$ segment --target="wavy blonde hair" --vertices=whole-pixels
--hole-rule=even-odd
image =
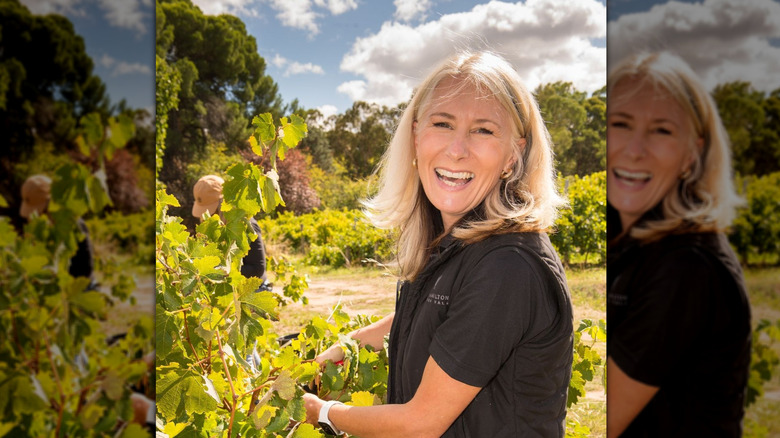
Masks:
[[[434,90],[444,79],[453,78],[461,87],[474,86],[479,96],[494,98],[507,113],[512,123],[512,137],[514,164],[511,175],[485,197],[477,215],[468,215],[453,226],[452,235],[468,244],[498,233],[545,231],[553,226],[559,209],[565,202],[557,192],[553,162],[552,143],[535,99],[522,82],[516,72],[506,60],[490,52],[460,53],[445,61],[428,76],[417,89],[402,116],[389,146],[378,165],[379,189],[375,196],[363,202],[368,217],[377,227],[398,230],[397,255],[403,279],[414,279],[423,269],[433,248],[444,235],[440,214],[426,197],[417,171],[412,164],[415,154],[413,138],[413,124],[430,107]],[[526,139],[525,148],[521,147],[520,139]]]
[[[722,231],[730,225],[736,215],[736,207],[744,203],[736,192],[733,182],[729,140],[719,115],[716,104],[699,79],[684,60],[668,52],[639,53],[624,60],[608,73],[607,89],[608,109],[610,100],[632,97],[630,92],[628,96],[614,96],[610,93],[622,81],[635,82],[637,91],[649,83],[660,93],[666,93],[680,105],[688,116],[692,134],[688,146],[694,158],[689,175],[679,180],[676,186],[661,201],[662,218],[649,218],[622,232],[642,241],[652,241],[672,233]],[[703,146],[700,150],[696,145],[697,139],[702,139]]]

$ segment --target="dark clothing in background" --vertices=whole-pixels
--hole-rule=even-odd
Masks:
[[[390,369],[388,396],[390,403],[406,403],[413,397],[421,381],[424,368],[430,355],[451,378],[482,389],[475,398],[445,433],[444,437],[489,437],[564,436],[567,394],[571,375],[573,339],[572,307],[562,265],[545,233],[519,233],[492,236],[482,241],[465,246],[451,237],[446,237],[421,274],[412,282],[403,284],[398,295],[394,320],[390,335]]]
[[[608,354],[630,378],[661,388],[623,433],[622,437],[678,437],[699,436],[740,437],[749,369],[751,339],[750,310],[740,266],[725,236],[719,233],[688,233],[667,236],[658,241],[644,244],[625,236],[616,244],[611,246],[608,257],[607,284]]]
[[[69,271],[70,275],[74,277],[88,277],[94,284],[93,270],[94,272],[94,261],[93,250],[89,236],[89,231],[83,219],[79,218],[76,223],[80,233],[77,250],[75,254],[70,260]]]
[[[266,255],[259,225],[255,219],[251,217],[250,221],[250,225],[257,237],[254,241],[250,242],[250,247],[249,251],[243,260],[240,272],[244,277],[257,277],[266,280]]]

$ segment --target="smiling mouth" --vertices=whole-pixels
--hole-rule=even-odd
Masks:
[[[634,171],[627,171],[629,170],[614,168],[613,172],[616,177],[625,183],[632,185],[640,185],[648,182],[652,178],[653,174],[648,172]]]
[[[464,185],[474,178],[474,174],[470,172],[452,172],[439,168],[434,169],[436,173],[438,178],[448,186],[456,187]]]

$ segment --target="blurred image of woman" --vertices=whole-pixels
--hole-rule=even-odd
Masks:
[[[320,424],[327,433],[344,433],[364,437],[475,437],[564,436],[568,386],[571,375],[573,339],[572,307],[562,265],[545,232],[553,224],[562,201],[556,192],[551,142],[535,100],[506,60],[485,52],[456,56],[441,65],[422,82],[403,115],[380,168],[380,192],[367,203],[369,217],[377,226],[399,230],[398,256],[403,281],[393,314],[350,335],[362,343],[381,350],[384,337],[389,334],[389,360],[388,405],[365,407],[348,406],[307,394],[305,399],[309,422]],[[316,358],[320,362],[341,360],[345,352],[337,344]]]
[[[730,224],[740,201],[733,187],[728,139],[712,98],[686,63],[669,52],[636,55],[618,64],[608,75],[607,138],[607,183],[609,240],[608,263],[607,419],[609,437],[740,436],[749,368],[751,336],[750,311],[741,268],[723,232]]]

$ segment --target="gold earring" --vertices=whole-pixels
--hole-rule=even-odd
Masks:
[[[512,169],[508,169],[508,170],[503,171],[500,176],[500,179],[505,180],[512,174]]]
[[[415,168],[417,168],[417,158],[414,158],[412,161],[412,166]]]
[[[687,169],[679,175],[679,179],[682,180],[686,180],[691,176],[692,172],[690,168]]]

